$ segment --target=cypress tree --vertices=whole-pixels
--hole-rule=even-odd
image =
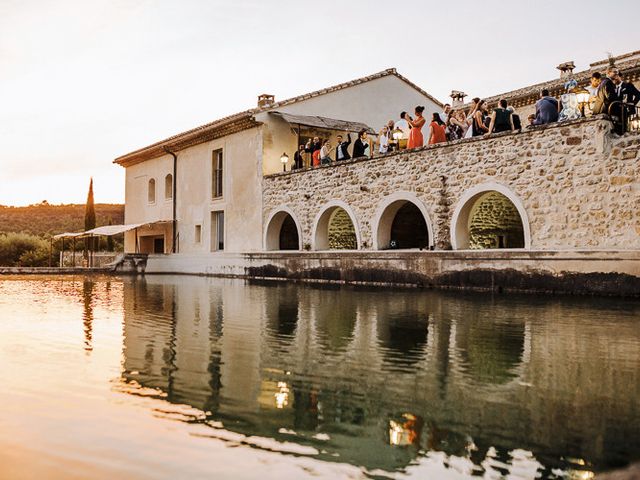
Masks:
[[[85,212],[84,225],[85,231],[92,229],[96,227],[96,220],[94,200],[93,187],[93,180],[91,177],[87,199],[85,207]],[[88,253],[89,243],[91,241],[88,237],[85,242],[85,257],[88,257]]]
[[[107,250],[111,252],[113,252],[115,248],[114,243],[113,236],[108,236],[107,239]],[[113,223],[111,216],[110,218],[109,216],[108,225],[112,225]]]

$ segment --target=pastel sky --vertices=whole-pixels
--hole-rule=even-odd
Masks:
[[[640,4],[637,0],[585,1],[580,2],[468,0],[449,1],[273,0],[157,0],[0,0],[0,205],[25,205],[46,200],[52,203],[84,203],[89,179],[93,175],[96,202],[124,202],[124,169],[111,163],[115,157],[185,130],[255,105],[258,93],[271,93],[282,99],[393,67],[442,101],[454,88],[476,96],[492,95],[557,77],[556,64],[573,59],[580,70],[609,53],[619,54],[640,49],[640,40],[633,22],[640,20]],[[621,14],[621,22],[611,20]]]

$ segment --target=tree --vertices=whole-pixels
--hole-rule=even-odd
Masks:
[[[107,237],[107,251],[113,252],[115,248],[114,247],[114,241],[112,236],[111,235]],[[110,216],[108,220],[108,225],[112,225],[113,223],[112,219]]]
[[[96,218],[94,201],[93,186],[93,180],[91,177],[87,199],[85,207],[85,216],[84,225],[85,231],[90,230],[96,227]],[[92,249],[95,243],[90,243],[92,239],[88,238],[85,242],[85,257],[88,257],[88,250],[91,246]]]

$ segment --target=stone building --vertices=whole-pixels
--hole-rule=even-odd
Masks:
[[[640,130],[616,136],[607,117],[599,116],[458,141],[336,163],[318,168],[282,172],[282,151],[292,158],[298,142],[314,135],[334,140],[343,125],[356,123],[377,130],[401,108],[407,110],[420,103],[426,106],[425,116],[442,108],[439,102],[392,69],[374,75],[281,102],[262,95],[258,107],[175,136],[115,160],[127,169],[125,223],[148,223],[127,235],[125,250],[151,253],[145,271],[288,278],[328,281],[573,290],[637,295],[640,290],[640,201],[639,159]],[[588,71],[572,74],[570,61],[562,66],[564,78],[503,94],[519,109],[531,108],[542,86],[556,93],[571,75],[580,82],[587,80],[593,70],[607,67],[598,62]],[[625,78],[637,81],[640,71],[640,51],[615,59]],[[158,185],[164,185],[164,196],[155,193]],[[574,281],[577,274],[584,282],[579,285]]]
[[[177,135],[117,158],[114,162],[126,168],[125,224],[149,224],[128,233],[125,238],[125,251],[149,253],[180,253],[207,254],[223,252],[249,252],[262,250],[262,189],[263,177],[283,170],[281,158],[284,151],[292,162],[298,143],[316,136],[336,144],[336,136],[352,124],[374,128],[376,132],[391,119],[397,119],[401,109],[409,111],[417,105],[425,105],[425,116],[441,109],[443,105],[392,68],[376,74],[278,102],[270,95],[260,95],[257,107],[221,119]],[[352,129],[351,136],[355,142],[356,134]]]

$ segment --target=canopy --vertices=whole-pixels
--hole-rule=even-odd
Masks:
[[[377,133],[370,127],[363,123],[329,118],[318,116],[309,116],[297,115],[275,111],[270,113],[280,117],[291,125],[301,125],[325,129],[341,131],[358,132],[363,129],[367,131],[367,133],[373,134]]]
[[[56,235],[52,238],[78,238],[92,236],[111,236],[119,234],[145,226],[155,224],[168,223],[173,222],[170,220],[160,220],[158,221],[134,224],[120,225],[110,225],[98,227],[87,231],[81,232],[69,233],[69,232]]]

